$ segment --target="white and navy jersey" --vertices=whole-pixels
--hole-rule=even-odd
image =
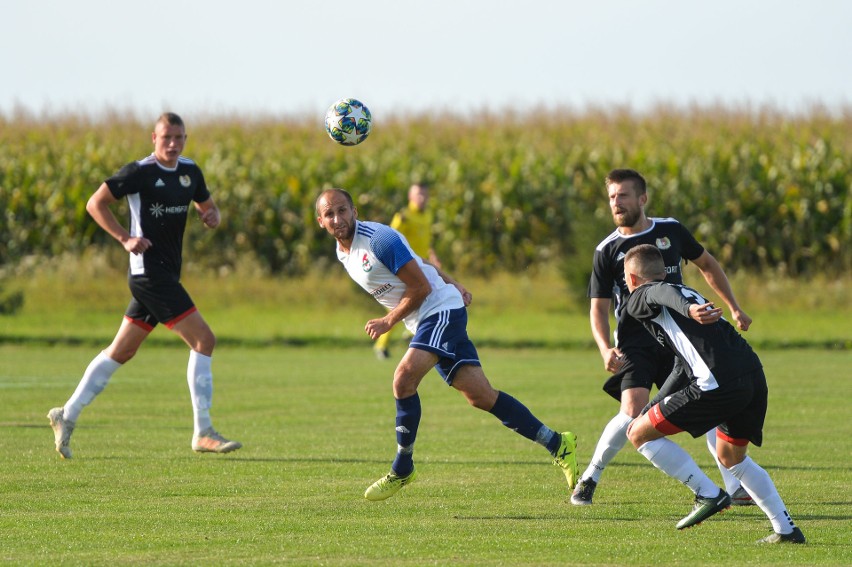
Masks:
[[[349,253],[342,252],[338,244],[337,255],[352,279],[387,309],[393,309],[399,304],[406,290],[405,284],[396,275],[400,268],[413,259],[423,272],[431,285],[432,291],[418,308],[407,316],[403,321],[407,328],[414,334],[420,321],[439,311],[465,307],[461,295],[457,288],[444,282],[434,267],[425,263],[413,251],[403,235],[386,225],[367,221],[356,221],[355,231]]]
[[[637,319],[661,345],[673,352],[681,361],[688,376],[703,391],[714,390],[727,381],[732,381],[762,366],[759,359],[750,346],[729,322],[723,319],[711,324],[703,325],[689,317],[689,305],[709,303],[695,290],[683,285],[660,282],[650,282],[637,287],[628,297],[625,303],[625,315]]]
[[[180,156],[176,167],[168,168],[159,163],[153,155],[127,164],[105,182],[115,199],[127,198],[130,216],[129,233],[134,237],[144,237],[152,242],[152,246],[142,254],[130,254],[130,275],[151,275],[151,271],[168,274],[179,277],[182,263],[182,242],[191,201],[203,202],[211,197],[200,169],[191,159]]]
[[[622,305],[629,292],[625,283],[624,268],[624,257],[631,248],[641,244],[650,244],[656,246],[662,254],[666,268],[666,281],[672,283],[683,283],[681,263],[683,259],[695,260],[704,252],[704,248],[682,224],[673,218],[650,218],[651,227],[640,233],[632,235],[625,235],[616,230],[604,239],[596,248],[593,261],[593,270],[588,289],[588,297],[614,299],[615,318],[621,320]]]

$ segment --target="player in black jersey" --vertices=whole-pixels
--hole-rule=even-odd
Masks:
[[[589,464],[572,494],[571,501],[573,505],[589,505],[604,469],[627,442],[626,432],[629,424],[648,402],[651,386],[661,385],[673,368],[673,357],[654,342],[635,320],[623,317],[623,302],[628,293],[624,280],[623,259],[628,250],[639,244],[653,244],[663,254],[666,266],[666,282],[682,283],[681,262],[687,259],[695,264],[711,287],[727,304],[740,329],[746,330],[752,321],[739,307],[724,271],[712,255],[704,249],[684,226],[673,218],[648,218],[644,212],[648,199],[645,179],[636,171],[629,169],[617,169],[610,172],[606,180],[609,203],[616,229],[596,247],[588,294],[591,299],[590,317],[593,335],[607,371],[613,373],[604,386],[604,390],[620,402],[620,411],[605,426]],[[751,500],[736,480],[723,466],[719,465],[730,493],[736,496],[736,504],[748,504]],[[614,298],[617,327],[615,334],[616,346],[611,346],[609,313]],[[715,454],[715,435],[707,437],[711,453]]]
[[[220,224],[220,213],[209,192],[200,168],[191,160],[181,155],[187,137],[182,119],[174,113],[165,113],[158,118],[152,136],[154,151],[150,156],[128,164],[102,184],[87,202],[87,211],[100,226],[121,244],[130,255],[129,284],[132,297],[114,341],[90,363],[76,390],[63,407],[53,408],[48,415],[55,437],[55,447],[63,458],[71,458],[70,439],[80,413],[106,386],[113,373],[133,356],[158,322],[176,332],[191,349],[187,372],[194,417],[193,451],[225,453],[241,448],[241,443],[223,438],[213,427],[210,416],[212,393],[211,357],[215,344],[215,336],[180,283],[183,238],[189,210],[195,210],[206,227],[215,228]],[[129,230],[122,226],[110,210],[110,206],[122,198],[127,198],[130,212]]]
[[[632,248],[625,257],[625,277],[630,294],[624,306],[626,315],[641,323],[653,339],[675,355],[683,368],[687,379],[682,387],[676,386],[630,425],[628,437],[637,450],[659,469],[689,487],[695,494],[695,509],[677,524],[678,529],[689,528],[731,505],[730,496],[711,481],[685,451],[665,436],[685,431],[697,438],[716,427],[718,460],[735,476],[772,523],[774,533],[759,541],[767,543],[805,543],[804,535],[795,525],[768,474],[746,454],[749,441],[761,447],[763,425],[767,408],[767,385],[761,362],[750,346],[729,323],[721,317],[722,313],[691,287],[665,282],[666,268],[662,255],[655,246],[646,244]],[[683,382],[678,375],[672,375],[662,389],[668,390],[671,382]]]

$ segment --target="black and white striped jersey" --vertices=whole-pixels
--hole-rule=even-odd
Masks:
[[[151,272],[179,277],[182,263],[182,245],[188,213],[192,201],[203,202],[209,199],[210,195],[200,168],[192,160],[181,156],[175,168],[168,168],[159,163],[153,155],[127,164],[105,182],[115,199],[127,197],[130,217],[129,233],[135,237],[143,236],[152,242],[152,246],[143,254],[130,254],[130,270],[132,275],[151,275]]]
[[[730,381],[761,367],[761,362],[748,343],[726,319],[704,326],[689,317],[689,307],[693,304],[703,304],[708,302],[698,291],[683,285],[660,282],[650,282],[639,286],[627,298],[625,304],[625,315],[637,319],[661,345],[670,350],[679,358],[689,377],[703,391],[713,390],[726,381]]]

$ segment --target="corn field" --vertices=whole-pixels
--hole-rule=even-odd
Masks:
[[[374,132],[358,147],[339,147],[326,136],[320,118],[203,117],[182,113],[189,136],[185,154],[200,164],[224,219],[221,228],[210,232],[191,222],[185,244],[187,261],[216,267],[252,257],[270,274],[298,275],[333,257],[331,240],[315,222],[314,200],[322,188],[342,187],[354,194],[361,218],[386,222],[405,203],[407,188],[413,180],[430,183],[436,222],[436,249],[445,266],[454,271],[484,274],[532,269],[553,262],[569,277],[581,281],[590,268],[593,246],[613,229],[602,179],[615,166],[638,169],[649,181],[648,215],[676,217],[687,226],[727,269],[805,277],[817,274],[849,275],[852,263],[852,112],[831,113],[818,109],[794,116],[763,109],[702,108],[660,109],[638,115],[626,110],[586,110],[542,109],[517,115],[483,112],[477,116],[429,115],[384,118],[374,110]],[[86,215],[85,202],[102,181],[126,163],[150,154],[154,116],[147,123],[112,112],[100,118],[70,115],[57,117],[0,116],[0,265],[14,265],[26,257],[76,253],[93,246],[118,246]]]

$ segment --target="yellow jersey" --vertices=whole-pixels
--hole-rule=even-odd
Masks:
[[[431,249],[433,218],[433,214],[428,208],[423,211],[419,210],[415,205],[409,204],[407,208],[395,214],[390,224],[391,227],[399,231],[404,236],[415,253],[422,258],[429,260],[429,250]]]

